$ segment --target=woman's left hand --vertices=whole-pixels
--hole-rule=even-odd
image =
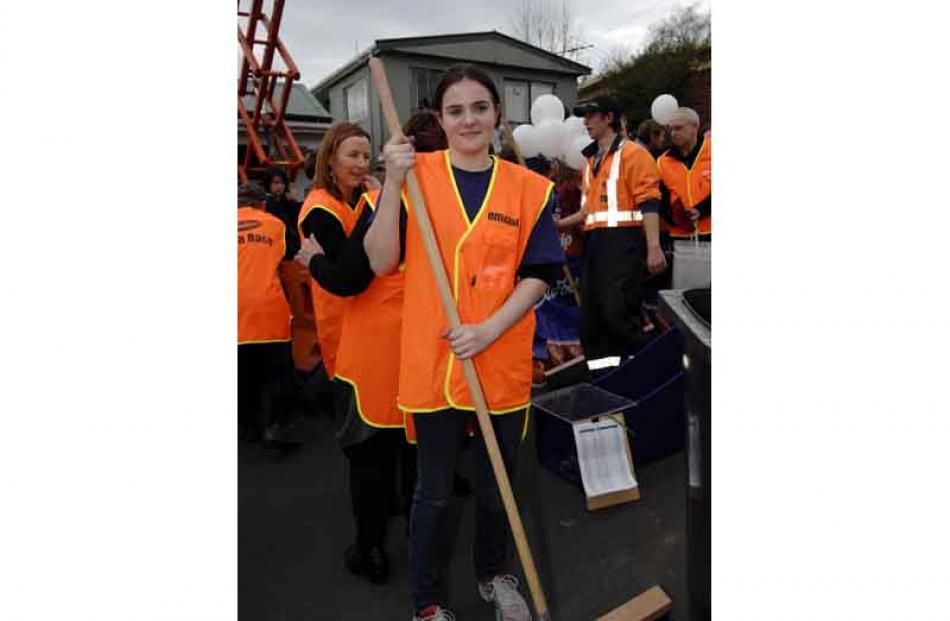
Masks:
[[[301,240],[301,246],[295,257],[296,261],[309,269],[310,262],[313,257],[317,255],[321,255],[325,254],[323,249],[311,233],[310,237]]]
[[[382,186],[379,180],[375,177],[371,175],[366,175],[363,179],[362,183],[364,191],[368,191],[379,190]]]
[[[498,335],[484,323],[479,324],[463,324],[454,329],[446,330],[442,335],[449,343],[450,348],[459,360],[465,360],[471,358],[481,352],[497,339]]]

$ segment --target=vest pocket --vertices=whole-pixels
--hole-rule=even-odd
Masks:
[[[460,271],[459,292],[460,312],[466,322],[477,322],[484,321],[502,305],[510,294],[514,286],[516,253],[514,244],[499,243],[489,238],[483,238],[480,243],[469,246]]]

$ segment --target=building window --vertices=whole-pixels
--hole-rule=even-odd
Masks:
[[[346,117],[348,121],[355,122],[366,118],[368,113],[368,104],[367,83],[365,78],[363,78],[348,87],[344,88],[344,96],[346,108]]]
[[[507,120],[516,123],[525,123],[530,122],[528,99],[528,83],[522,81],[504,80],[504,113]]]
[[[544,94],[554,94],[554,84],[545,82],[531,82],[505,79],[504,84],[504,96],[505,116],[508,121],[516,123],[531,123],[530,112],[531,104],[540,96]]]
[[[444,73],[443,71],[437,70],[418,68],[412,68],[412,90],[411,94],[412,100],[412,113],[433,108],[436,88]]]

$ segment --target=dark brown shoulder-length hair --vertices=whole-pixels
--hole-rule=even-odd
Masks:
[[[313,187],[326,189],[331,195],[340,200],[346,200],[340,191],[331,174],[331,162],[332,158],[344,140],[353,137],[363,137],[372,142],[369,134],[360,126],[347,122],[340,122],[330,127],[317,151],[309,155],[305,164],[305,173],[313,182]]]
[[[416,113],[409,118],[403,128],[403,132],[406,136],[414,138],[414,147],[417,152],[431,152],[448,148],[446,137],[435,113],[429,110],[425,110]]]

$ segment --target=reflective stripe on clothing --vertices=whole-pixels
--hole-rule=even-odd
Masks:
[[[604,155],[603,163],[596,173],[591,172],[593,160],[589,159],[584,175],[585,186],[581,204],[587,211],[584,226],[585,230],[600,228],[635,227],[641,226],[643,217],[638,205],[648,200],[659,198],[659,178],[653,158],[643,146],[626,140],[619,140],[616,149]]]
[[[643,220],[643,214],[639,210],[632,212],[618,212],[614,213],[606,212],[597,212],[592,214],[588,214],[585,219],[585,224],[590,225],[605,222],[611,227],[620,222],[638,222]]]

